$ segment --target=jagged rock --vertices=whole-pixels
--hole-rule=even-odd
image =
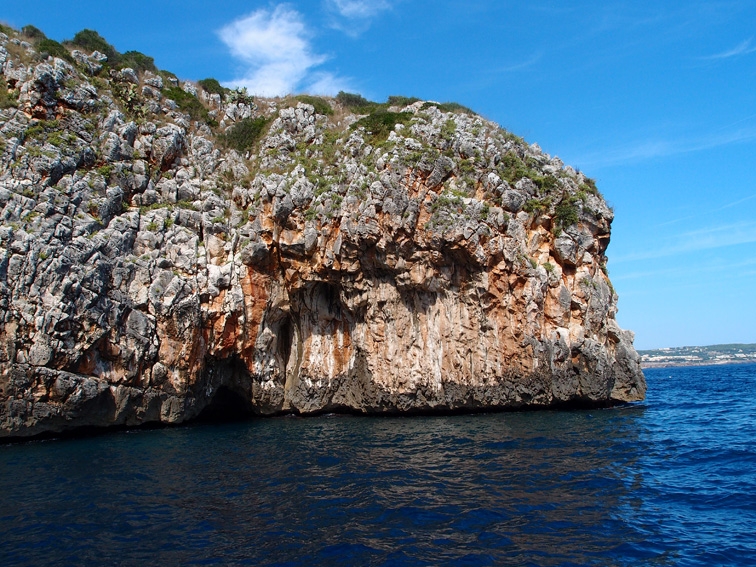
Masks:
[[[2,49],[0,70],[19,102],[0,113],[0,421],[0,436],[20,437],[78,427],[180,422],[199,416],[220,389],[233,392],[245,409],[260,414],[349,410],[368,413],[541,407],[565,404],[609,405],[643,398],[646,386],[630,332],[621,330],[615,321],[617,299],[604,270],[613,214],[587,177],[475,115],[442,111],[437,103],[414,102],[381,139],[345,108],[332,118],[295,99],[270,100],[199,95],[213,121],[188,120],[175,103],[162,97],[163,80],[177,87],[177,81],[144,71],[140,89],[137,74],[126,70],[96,81],[60,59],[26,64]],[[234,151],[218,135],[246,118],[262,118],[267,126],[256,143]],[[73,57],[88,74],[107,59],[102,54],[74,52]],[[191,83],[181,84],[188,94],[198,93]]]

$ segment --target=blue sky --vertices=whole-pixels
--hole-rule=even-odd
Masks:
[[[756,7],[754,0],[517,2],[505,1],[321,0],[285,3],[248,1],[94,2],[36,0],[29,2],[7,0],[0,9],[0,19],[18,28],[30,22],[60,41],[85,28],[96,29],[121,51],[136,49],[154,57],[158,66],[189,80],[214,77],[226,83],[245,84],[260,94],[353,91],[379,101],[393,94],[460,102],[594,177],[616,214],[608,255],[610,275],[620,297],[619,324],[636,332],[636,348],[756,341]]]

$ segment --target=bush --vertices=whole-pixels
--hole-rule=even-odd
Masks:
[[[102,37],[98,32],[89,29],[85,29],[76,33],[73,39],[63,43],[74,45],[91,53],[95,51],[99,51],[107,56],[109,65],[114,66],[118,64],[120,55],[117,50]]]
[[[17,103],[18,91],[11,91],[9,92],[7,83],[4,77],[0,76],[0,110],[13,107],[17,107]]]
[[[186,92],[182,89],[178,87],[168,87],[163,90],[164,96],[174,101],[184,113],[188,113],[193,120],[208,122],[210,121],[208,111],[197,98],[197,97]]]
[[[596,185],[595,180],[586,177],[584,183],[580,184],[580,189],[585,192],[594,195],[598,196],[599,192]]]
[[[119,56],[119,60],[117,66],[118,69],[131,68],[137,72],[149,71],[156,74],[158,70],[154,62],[154,58],[148,56],[138,51],[128,51]]]
[[[424,110],[431,107],[436,107],[443,112],[463,113],[473,115],[477,114],[469,108],[455,102],[438,103],[432,102],[426,102],[420,109]]]
[[[67,49],[60,43],[51,39],[43,39],[37,44],[36,48],[39,53],[73,62],[73,58]]]
[[[332,108],[328,102],[323,99],[319,97],[307,95],[299,95],[295,97],[295,99],[305,104],[309,104],[313,106],[317,114],[325,115],[330,116],[334,113]]]
[[[22,34],[31,39],[36,41],[39,40],[47,39],[46,35],[40,30],[34,26],[30,25],[25,25],[21,30]]]
[[[375,111],[380,105],[375,102],[369,101],[360,95],[353,93],[347,93],[341,90],[336,97],[336,101],[346,108],[347,108],[356,112],[366,114]]]
[[[412,118],[414,114],[407,112],[396,113],[383,110],[378,110],[367,116],[366,116],[354,123],[353,128],[363,126],[371,137],[374,142],[386,140],[391,132],[397,124],[407,124]]]
[[[221,85],[216,79],[212,78],[207,78],[199,81],[198,80],[198,84],[207,92],[211,94],[217,94],[224,97],[229,90]]]
[[[579,222],[578,209],[575,203],[577,199],[573,196],[568,196],[563,199],[556,205],[555,212],[555,219],[557,228],[563,229],[576,224]]]
[[[263,117],[254,118],[250,117],[239,121],[224,134],[219,137],[220,141],[227,147],[234,149],[240,152],[245,152],[252,149],[254,145],[262,135],[268,123],[267,119]]]
[[[387,102],[387,106],[397,106],[404,107],[414,103],[420,101],[421,99],[414,97],[409,97],[393,95],[388,97]]]
[[[530,214],[540,214],[548,210],[551,204],[551,198],[546,198],[544,199],[531,199],[527,200],[523,207],[524,211]]]

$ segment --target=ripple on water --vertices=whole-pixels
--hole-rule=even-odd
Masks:
[[[4,565],[141,565],[147,563],[194,565],[696,565],[754,565],[756,543],[752,534],[756,519],[756,431],[750,402],[756,393],[756,365],[648,370],[649,393],[646,403],[609,410],[519,413],[445,417],[269,419],[230,424],[120,433],[93,438],[0,447],[0,563]]]

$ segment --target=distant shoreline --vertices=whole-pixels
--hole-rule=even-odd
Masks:
[[[696,361],[682,361],[678,362],[674,361],[664,362],[641,362],[641,368],[644,369],[663,368],[682,367],[718,366],[735,364],[739,365],[746,364],[756,364],[756,360],[729,359],[731,360],[718,360]]]
[[[732,343],[706,346],[694,346],[674,347],[637,351],[641,358],[641,369],[656,368],[700,366],[734,364],[756,363],[756,344]]]

